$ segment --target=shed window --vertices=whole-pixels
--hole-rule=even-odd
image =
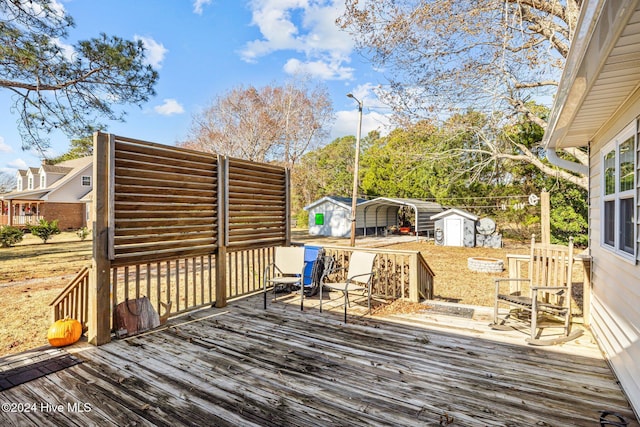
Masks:
[[[82,176],[82,182],[81,180],[82,186],[84,186],[91,187],[91,176]]]
[[[636,124],[635,122],[624,130],[604,148],[602,161],[603,165],[603,198],[602,245],[623,257],[635,260],[636,250],[635,246],[636,236],[636,205],[634,189],[636,185]]]
[[[315,225],[324,225],[324,214],[322,213],[316,213],[315,216]]]

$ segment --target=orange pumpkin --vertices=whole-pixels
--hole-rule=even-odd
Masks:
[[[78,341],[82,333],[82,326],[80,322],[74,319],[67,318],[58,320],[48,329],[47,338],[50,344],[55,347],[60,347],[72,344]]]

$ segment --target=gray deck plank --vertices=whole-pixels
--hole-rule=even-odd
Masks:
[[[379,318],[352,316],[348,325],[342,324],[339,309],[320,314],[311,298],[302,313],[295,299],[270,302],[268,310],[261,309],[261,297],[232,302],[227,308],[201,310],[171,320],[167,326],[139,336],[113,342],[97,348],[80,343],[69,350],[85,362],[7,390],[0,395],[2,402],[86,403],[93,409],[87,413],[66,412],[54,414],[37,411],[26,414],[0,413],[0,425],[210,425],[277,426],[344,425],[435,426],[448,424],[466,426],[597,425],[600,410],[613,410],[632,420],[631,426],[639,425],[604,359],[590,339],[551,348],[528,347],[518,333],[490,331],[486,322],[470,319],[461,320],[427,313]],[[19,357],[12,356],[11,363],[20,363]]]

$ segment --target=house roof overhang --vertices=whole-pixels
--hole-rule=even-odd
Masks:
[[[558,149],[585,146],[600,132],[607,121],[623,108],[626,103],[640,94],[640,0],[621,0],[615,1],[598,0],[584,3],[549,120],[543,139],[544,148]]]
[[[6,201],[13,200],[36,201],[46,200],[46,196],[51,192],[47,190],[27,190],[29,191],[13,192],[0,195],[0,199]]]

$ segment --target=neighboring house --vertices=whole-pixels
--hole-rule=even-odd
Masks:
[[[601,0],[583,3],[583,8],[544,138],[549,160],[562,167],[589,175],[589,253],[592,259],[590,307],[591,327],[636,413],[640,413],[640,196],[640,153],[639,149],[640,83],[640,0]],[[573,147],[588,147],[589,167],[584,167],[558,159],[555,150]]]
[[[87,225],[90,203],[86,203],[92,190],[92,156],[67,161],[54,165],[43,164],[38,168],[31,167],[25,170],[19,170],[16,175],[16,190],[0,195],[0,224],[24,227],[30,224],[36,224],[40,219],[53,220],[57,219],[59,228],[63,230],[81,228]]]

